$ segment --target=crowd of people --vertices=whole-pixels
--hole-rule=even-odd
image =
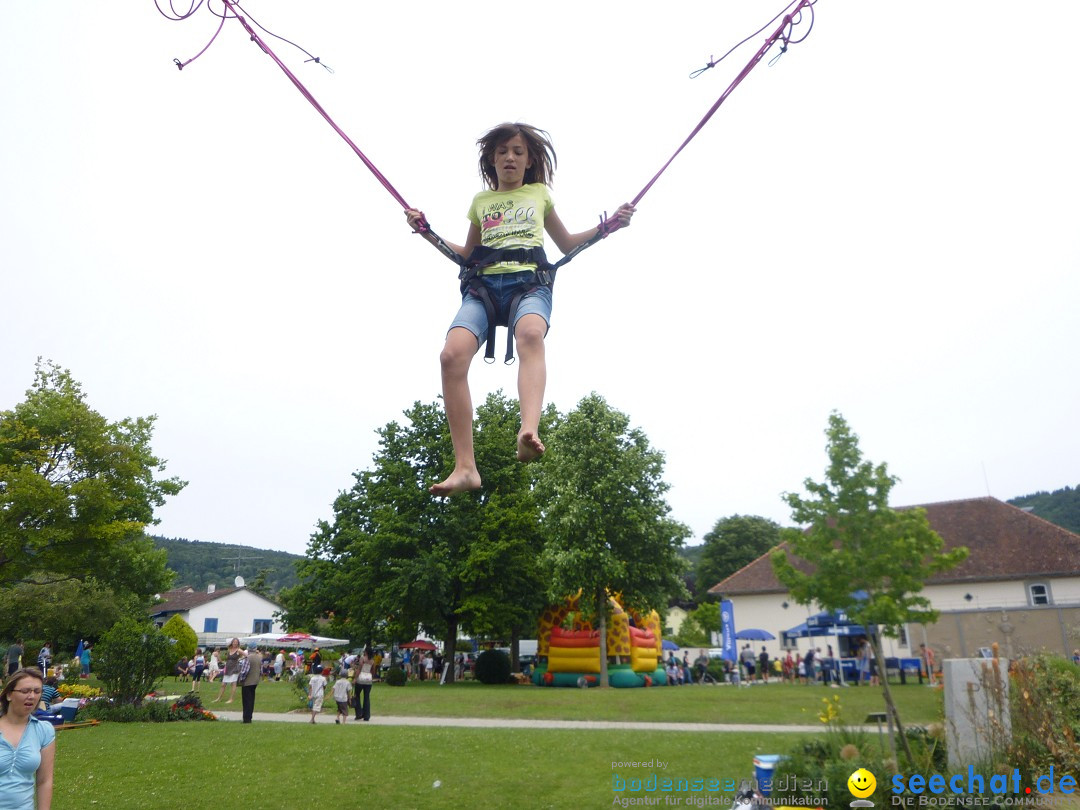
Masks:
[[[32,666],[24,660],[25,654],[25,646],[22,639],[18,639],[10,645],[0,660],[4,662],[3,674],[10,675],[26,666]],[[52,668],[58,676],[62,677],[65,670],[70,664],[55,663],[51,645],[46,642],[38,651],[36,659],[36,668],[45,676]],[[81,669],[80,677],[89,677],[91,662],[91,645],[80,642],[79,646],[72,661]]]
[[[824,651],[819,647],[812,647],[804,654],[788,649],[783,657],[771,657],[763,645],[759,653],[755,653],[750,644],[745,644],[739,652],[737,663],[727,665],[729,679],[736,683],[768,683],[770,679],[778,682],[808,684],[829,684],[846,682],[850,684],[876,686],[880,683],[877,661],[868,639],[863,638],[854,641],[852,645],[852,656],[855,660],[855,678],[843,676],[841,659],[836,658],[832,644],[827,644]],[[933,654],[924,644],[921,648],[924,671],[935,672]],[[931,684],[934,677],[931,673]]]
[[[341,656],[333,666],[326,662],[319,647],[309,651],[280,649],[275,653],[263,654],[253,641],[243,650],[239,638],[232,638],[226,650],[214,649],[207,657],[203,648],[198,648],[193,656],[180,658],[175,667],[175,676],[178,681],[191,681],[193,691],[198,691],[198,683],[205,678],[212,683],[220,678],[220,689],[211,702],[233,703],[238,685],[241,691],[242,719],[246,724],[252,721],[256,686],[262,679],[293,680],[302,675],[307,676],[308,705],[312,724],[321,712],[329,692],[337,706],[336,723],[346,722],[350,707],[355,708],[355,720],[368,721],[371,715],[371,686],[378,678],[384,655],[369,648],[361,652]]]

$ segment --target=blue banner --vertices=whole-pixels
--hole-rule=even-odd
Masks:
[[[733,606],[731,600],[722,600],[720,604],[721,632],[721,642],[722,658],[733,663],[737,663],[737,654],[733,613]]]

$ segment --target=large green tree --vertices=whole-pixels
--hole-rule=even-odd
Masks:
[[[700,559],[697,566],[695,580],[699,599],[705,599],[709,589],[779,544],[780,540],[780,526],[766,517],[734,515],[718,520],[712,530],[705,535]]]
[[[716,602],[708,602],[700,604],[696,609],[689,612],[679,629],[673,640],[682,647],[709,647],[713,646],[711,633],[720,631],[720,605]]]
[[[543,562],[552,599],[561,599],[581,589],[597,614],[603,639],[608,594],[620,594],[626,606],[637,610],[664,609],[671,597],[686,594],[680,577],[685,567],[677,552],[690,530],[668,516],[670,509],[664,496],[670,486],[663,480],[663,454],[651,447],[643,431],[630,427],[628,416],[610,407],[602,397],[594,393],[582,400],[549,434],[548,452],[539,466],[536,489],[544,510],[543,526],[546,538]],[[607,658],[602,655],[601,684],[607,686]]]
[[[804,480],[807,496],[789,492],[783,497],[792,510],[794,521],[805,529],[784,531],[785,546],[773,551],[771,558],[777,576],[798,603],[809,605],[814,602],[826,611],[846,613],[855,622],[894,637],[907,622],[933,623],[939,615],[921,593],[927,577],[956,565],[968,556],[966,547],[945,552],[943,539],[931,529],[924,510],[915,508],[896,510],[889,507],[889,494],[899,479],[889,474],[885,465],[864,460],[856,436],[839,413],[832,412],[826,432],[829,464],[823,481]],[[890,736],[895,725],[898,737],[911,764],[911,753],[885,677],[881,681],[889,719]],[[880,673],[886,672],[881,646],[871,640]]]
[[[465,630],[476,637],[509,640],[514,671],[518,665],[518,640],[534,635],[537,619],[547,602],[547,592],[538,563],[544,542],[541,524],[541,512],[533,490],[533,474],[540,469],[539,465],[521,465],[512,453],[520,423],[518,403],[498,393],[489,396],[477,410],[478,433],[475,444],[477,462],[484,471],[484,493],[468,510],[472,536],[462,573],[464,589],[460,612]],[[541,419],[541,429],[545,432],[551,429],[558,415],[550,405]]]
[[[165,553],[156,551],[144,533],[144,527],[155,522],[153,510],[186,485],[177,478],[156,478],[166,465],[150,449],[155,417],[128,418],[112,422],[89,407],[81,387],[64,368],[38,360],[32,387],[13,409],[0,412],[0,587],[22,582],[48,583],[70,579],[83,579],[91,575],[119,591],[147,596],[169,585]]]
[[[21,583],[0,591],[0,638],[24,638],[41,642],[50,642],[58,660],[71,655],[80,639],[97,639],[123,616],[142,619],[146,617],[146,601],[133,595],[119,593],[91,577],[84,580],[69,580],[42,585]]]
[[[477,410],[475,448],[485,481],[484,489],[446,499],[432,498],[427,487],[442,478],[452,451],[441,406],[417,403],[407,411],[405,423],[392,422],[379,430],[380,444],[371,469],[356,472],[354,486],[335,500],[333,522],[322,522],[310,540],[307,559],[298,565],[302,584],[282,594],[289,628],[308,626],[323,617],[332,620],[328,628],[358,641],[412,638],[418,627],[445,640],[447,656],[453,656],[458,631],[511,637],[533,622],[545,596],[536,562],[540,547],[539,511],[532,495],[529,469],[514,460],[517,404],[499,393],[491,395]]]

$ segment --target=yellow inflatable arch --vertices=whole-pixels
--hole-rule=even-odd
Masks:
[[[569,681],[576,685],[581,676],[589,677],[598,674],[601,668],[601,647],[599,633],[582,615],[580,604],[581,591],[558,604],[550,606],[540,616],[537,633],[538,655],[548,659],[537,674],[537,682],[553,683],[553,675],[576,676]],[[638,686],[664,680],[662,672],[662,634],[659,614],[653,609],[644,615],[624,608],[618,595],[608,596],[611,613],[604,646],[607,657],[615,659],[615,666],[637,674],[634,678],[620,678],[621,684],[612,680],[613,685]],[[570,631],[563,629],[563,623],[570,614],[574,614]]]

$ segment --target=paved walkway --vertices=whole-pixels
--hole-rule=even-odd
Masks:
[[[488,718],[386,716],[373,716],[368,725],[418,726],[423,727],[559,729],[570,730],[627,730],[705,732],[803,733],[810,732],[819,733],[826,728],[822,725],[778,725],[647,722],[543,720]],[[275,722],[308,723],[311,715],[307,712],[273,713],[255,711],[253,715],[253,722]],[[220,720],[240,722],[242,713],[235,711],[214,711]],[[334,714],[324,713],[317,718],[317,724],[333,724]],[[347,725],[364,725],[350,718]]]

